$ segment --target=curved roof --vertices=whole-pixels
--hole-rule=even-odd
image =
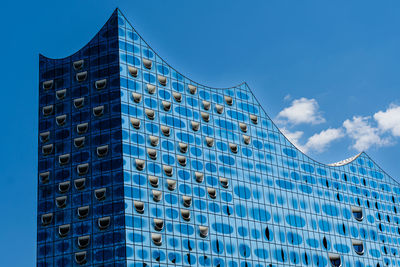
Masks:
[[[351,157],[334,163],[328,164],[326,165],[331,166],[342,166],[347,164],[353,161],[359,157],[363,152],[361,152]]]
[[[118,8],[116,8],[113,13],[108,20],[101,29],[82,49],[71,55],[63,58],[56,59],[47,57],[40,54],[40,57],[43,59],[52,61],[53,60],[57,61],[60,60],[66,60],[70,58],[72,59],[80,53],[83,48],[87,47],[103,33],[110,31],[110,25],[115,25],[118,30],[118,23],[116,23],[120,16],[134,31],[138,35],[140,39],[160,60],[164,64],[175,71],[185,79],[191,83],[195,84],[202,87],[214,90],[227,90],[237,88],[243,89],[247,91],[251,94],[266,117],[270,120],[274,127],[286,140],[289,143],[299,152],[303,155],[308,158],[312,161],[323,166],[336,167],[341,167],[346,165],[352,162],[358,158],[362,155],[365,155],[365,157],[370,158],[365,152],[358,153],[358,154],[346,159],[333,163],[328,164],[320,162],[310,157],[304,153],[293,144],[282,132],[276,125],[269,116],[255,95],[246,82],[243,82],[237,85],[229,87],[223,88],[218,88],[204,85],[191,79],[184,75],[166,62],[163,58],[159,56],[155,50],[151,48],[151,47],[141,36]]]

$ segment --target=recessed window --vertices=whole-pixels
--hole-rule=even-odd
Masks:
[[[142,95],[138,93],[134,92],[132,92],[132,97],[134,102],[136,103],[140,103],[141,101]]]
[[[154,160],[157,159],[157,150],[151,148],[147,148],[147,153],[150,158]]]
[[[103,115],[104,113],[104,105],[103,105],[101,106],[100,106],[93,108],[93,114],[94,116],[99,117]]]
[[[181,153],[186,153],[188,148],[188,144],[180,142],[179,143],[179,149]]]
[[[185,165],[186,167],[187,162],[186,157],[181,155],[177,155],[177,160],[180,165],[184,167]]]
[[[154,224],[154,229],[157,231],[161,231],[163,229],[164,225],[164,221],[162,219],[158,219],[154,218],[153,220]]]
[[[58,208],[62,208],[66,207],[67,201],[67,196],[60,196],[62,197],[57,197],[55,201]]]
[[[85,98],[83,96],[82,98],[74,99],[73,103],[75,108],[77,108],[78,109],[83,107],[84,106],[84,102]]]
[[[152,187],[156,187],[157,188],[159,184],[159,180],[158,177],[150,175],[148,177],[149,182]]]
[[[258,124],[258,117],[255,115],[251,114],[250,117],[251,120],[253,124]]]
[[[128,66],[128,70],[131,76],[136,77],[137,77],[138,73],[138,69],[137,68],[132,66]]]
[[[191,121],[192,130],[194,131],[198,131],[199,129],[200,123],[195,121]]]
[[[192,203],[192,198],[189,196],[182,196],[183,205],[186,207],[190,207]]]
[[[45,226],[51,224],[53,217],[53,213],[47,213],[49,214],[45,214],[41,216],[41,222],[43,226]]]
[[[83,124],[78,124],[77,127],[77,133],[79,134],[83,134],[87,132],[88,128],[88,123],[81,123]]]
[[[140,129],[140,124],[141,126],[140,120],[136,118],[130,118],[130,120],[132,127],[136,129]]]
[[[39,174],[40,180],[42,184],[47,184],[49,181],[50,176],[50,172],[48,170],[47,172],[43,172]]]
[[[207,188],[207,191],[210,197],[210,198],[215,199],[216,197],[216,189],[214,188]]]
[[[50,145],[46,145],[42,146],[42,154],[44,155],[48,155],[52,153],[53,151],[53,144],[48,144]]]
[[[97,147],[96,151],[99,158],[100,157],[105,157],[108,153],[108,145],[105,145]]]
[[[106,198],[106,188],[102,188],[100,189],[96,189],[94,192],[95,198],[99,201],[105,200]]]
[[[162,238],[161,234],[152,233],[151,236],[153,243],[157,246],[161,246],[162,244]]]
[[[88,235],[86,236],[84,236],[78,237],[77,242],[79,248],[82,249],[88,247],[88,246],[90,243],[90,236]]]
[[[340,255],[336,254],[330,253],[328,257],[332,267],[340,267],[341,265],[341,260]]]
[[[268,227],[268,225],[265,229],[264,234],[265,232],[265,237],[266,237],[269,242],[271,238],[271,233]]]
[[[145,165],[145,161],[141,159],[135,159],[135,163],[137,170],[142,171],[144,169]]]
[[[64,237],[67,236],[70,231],[70,224],[65,224],[67,225],[63,225],[59,226],[58,231],[60,237]]]
[[[208,227],[206,226],[199,226],[199,228],[200,236],[204,238],[208,236]]]
[[[83,163],[85,164],[81,164],[77,166],[77,172],[79,175],[83,175],[88,173],[89,168],[89,164],[87,163]]]
[[[48,116],[53,114],[53,109],[54,111],[53,105],[50,105],[46,106],[42,108],[42,112],[44,116]]]
[[[156,89],[155,85],[149,84],[147,84],[147,90],[149,94],[154,94],[156,90]]]
[[[232,105],[233,104],[233,100],[232,97],[228,96],[224,96],[225,101],[228,105]]]
[[[110,226],[111,218],[109,217],[102,217],[104,218],[99,218],[98,221],[98,225],[99,229],[103,230],[109,227]]]
[[[166,111],[168,112],[171,108],[171,104],[172,106],[171,102],[166,101],[162,101],[162,105],[165,112]]]
[[[362,241],[358,240],[353,240],[352,243],[354,251],[359,255],[363,255],[364,253],[364,246]]]
[[[65,98],[66,96],[67,90],[65,89],[60,90],[56,91],[56,98],[59,100],[61,100]]]
[[[56,117],[56,121],[57,125],[61,126],[65,125],[66,121],[67,115],[61,115]]]
[[[79,252],[75,253],[75,262],[80,265],[83,265],[87,263],[87,252],[85,251],[81,251],[83,252]]]
[[[59,160],[59,164],[61,165],[65,165],[69,163],[70,159],[70,154],[63,154],[65,155],[60,155],[58,159]]]
[[[239,123],[239,128],[240,128],[242,132],[247,132],[247,125],[244,123]]]
[[[54,81],[53,80],[50,80],[43,82],[43,89],[45,90],[49,90],[53,88]]]
[[[201,116],[202,118],[205,122],[209,122],[210,120],[210,114],[205,112],[201,112]]]
[[[145,113],[148,118],[148,119],[153,120],[154,120],[155,116],[155,111],[151,109],[145,109]]]
[[[363,212],[361,207],[353,207],[351,208],[353,216],[357,221],[362,221],[363,219]]]
[[[134,205],[135,209],[138,213],[143,214],[144,212],[144,203],[141,201],[134,201]]]
[[[83,68],[84,64],[84,60],[82,60],[84,59],[73,62],[73,68],[76,70],[81,70]]]
[[[161,85],[166,86],[167,82],[167,77],[159,75],[158,76],[158,80]],[[178,102],[180,102],[179,100]]]
[[[223,113],[223,109],[224,109],[222,105],[216,104],[215,107],[215,109],[218,114],[222,114]]]
[[[68,181],[60,183],[59,182],[58,189],[60,193],[65,193],[69,191],[70,186],[70,182]]]
[[[44,143],[48,141],[49,141],[50,137],[50,131],[48,131],[46,132],[40,133],[40,139],[42,143]]]
[[[238,152],[238,148],[237,144],[230,143],[229,145],[230,149],[232,152],[233,153],[237,153]]]
[[[151,69],[152,67],[152,61],[144,58],[143,57],[142,62],[144,67],[148,69]]]
[[[199,172],[195,172],[195,178],[196,182],[201,183],[202,183],[202,182],[204,178],[204,174]]]
[[[209,101],[203,100],[202,103],[202,105],[205,110],[209,110],[211,106],[211,103]]]
[[[159,139],[157,136],[149,136],[150,142],[150,144],[154,147],[158,145]]]
[[[223,188],[228,188],[229,184],[229,180],[226,178],[220,177],[219,179],[220,183]]]
[[[324,248],[327,249],[328,249],[328,242],[325,236],[324,235],[322,242]]]
[[[87,78],[87,71],[83,71],[85,72],[80,72],[76,74],[76,79],[78,82],[82,82],[86,80]]]
[[[167,185],[169,190],[171,191],[175,190],[176,186],[176,180],[168,179],[167,179]]]
[[[162,192],[157,190],[152,190],[153,199],[155,202],[159,202],[162,198]]]
[[[106,88],[107,84],[107,79],[101,79],[103,80],[99,80],[95,82],[95,87],[98,91],[99,90]]]
[[[176,92],[172,92],[173,98],[176,100],[174,101],[181,102],[182,101],[182,97],[181,93]]]
[[[74,141],[74,145],[76,148],[80,148],[84,147],[85,143],[85,137],[77,137],[79,138],[75,138]]]
[[[185,209],[181,209],[181,213],[182,219],[186,221],[190,221],[191,217],[190,211]]]
[[[168,165],[164,165],[163,167],[164,173],[168,176],[172,176],[173,174],[173,167]]]
[[[251,140],[250,136],[244,135],[243,136],[243,140],[244,144],[248,145],[248,143],[249,145]]]
[[[192,95],[196,93],[197,87],[193,85],[188,85],[188,87],[189,91]]]
[[[89,210],[90,210],[89,206],[82,206],[84,207],[79,207],[77,210],[78,217],[81,219],[86,218],[89,214]]]
[[[170,127],[163,125],[161,126],[161,130],[164,136],[169,137],[171,132]]]
[[[214,141],[214,139],[210,137],[206,137],[206,143],[208,147],[213,147]]]

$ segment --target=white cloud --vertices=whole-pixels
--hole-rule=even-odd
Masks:
[[[303,98],[293,100],[290,106],[282,110],[278,115],[278,119],[283,119],[282,123],[289,123],[295,125],[304,123],[313,124],[319,124],[325,122],[325,120],[322,116],[319,111],[319,105],[315,99],[308,99],[303,97]]]
[[[332,142],[345,136],[344,135],[343,129],[339,128],[337,129],[333,128],[329,128],[329,129],[321,131],[320,133],[317,133],[310,137],[304,146],[304,147],[307,151],[312,150],[316,152],[323,152],[329,145]]]
[[[372,116],[355,116],[343,122],[342,127],[334,128],[329,128],[313,135],[307,139],[305,143],[301,144],[300,139],[304,136],[304,132],[299,130],[295,130],[291,127],[301,124],[319,124],[326,121],[319,110],[319,105],[315,99],[309,99],[302,97],[291,102],[290,106],[282,110],[277,117],[277,121],[285,126],[290,128],[290,130],[284,127],[282,131],[287,138],[298,148],[304,152],[312,151],[318,153],[325,151],[331,143],[338,139],[346,137],[352,141],[351,147],[359,151],[364,151],[374,146],[379,147],[391,145],[395,144],[395,138],[400,136],[400,105],[391,104],[386,110],[378,111]],[[286,95],[285,102],[291,99],[290,95]]]
[[[282,132],[289,141],[295,145],[295,146],[303,151],[304,151],[303,147],[302,146],[299,141],[299,140],[305,132],[299,131],[292,132],[286,129],[287,128],[282,128],[281,130]]]
[[[289,94],[288,94],[284,97],[284,101],[288,101],[292,99],[292,96]]]
[[[381,136],[381,131],[379,128],[372,126],[370,121],[370,117],[353,116],[352,120],[348,119],[343,122],[343,126],[346,130],[346,134],[352,139],[354,140],[352,147],[359,151],[363,151],[367,149],[372,146],[382,146],[390,144],[390,139]]]
[[[379,129],[382,131],[390,131],[393,136],[395,136],[399,137],[400,135],[400,106],[394,105],[392,103],[386,111],[380,111],[374,114],[374,118],[378,124]]]

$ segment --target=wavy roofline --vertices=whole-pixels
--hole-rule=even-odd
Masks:
[[[335,163],[324,163],[317,160],[313,158],[305,153],[292,142],[281,130],[274,121],[268,114],[258,99],[250,88],[246,83],[247,88],[248,86],[248,91],[251,93],[255,100],[267,117],[279,132],[285,139],[303,155],[316,163],[325,166],[337,168],[335,167],[341,167],[347,165],[352,162],[356,159],[363,154],[367,155],[369,159],[370,157],[363,151],[349,158],[339,161]],[[337,163],[342,163],[340,164]]]
[[[227,87],[214,87],[197,82],[193,80],[179,71],[168,63],[164,58],[159,55],[153,47],[146,42],[146,41],[135,28],[132,24],[123,13],[120,9],[117,8],[116,11],[117,11],[123,16],[125,20],[132,28],[135,32],[141,39],[155,54],[158,57],[169,67],[175,71],[175,72],[184,77],[191,82],[192,82],[200,86],[205,87],[212,89],[219,90],[225,90],[235,88],[237,88],[245,84],[248,88],[247,82],[243,81],[236,85]]]
[[[118,9],[120,8],[116,8],[112,13],[110,17],[107,20],[94,35],[87,43],[82,46],[75,52],[67,56],[58,58],[54,58],[43,55],[45,54],[39,53],[39,57],[42,57],[49,60],[55,60],[55,61],[68,59],[68,58],[72,57],[80,52],[83,48],[87,46],[94,40],[101,30],[102,29],[108,24],[111,19],[113,19],[115,13],[121,10]]]
[[[354,161],[355,160],[362,154],[364,153],[362,152],[359,153],[349,158],[336,162],[328,164],[326,165],[331,166],[343,166]]]
[[[286,140],[303,155],[313,161],[323,166],[332,167],[336,168],[345,166],[351,163],[358,158],[363,154],[367,156],[370,160],[374,162],[377,167],[381,170],[389,177],[397,182],[397,181],[390,176],[363,151],[349,158],[333,163],[328,163],[330,164],[320,162],[305,153],[292,142],[280,129],[268,114],[254,93],[250,88],[248,84],[244,81],[236,85],[228,87],[214,87],[202,84],[193,80],[179,71],[168,63],[165,59],[158,54],[154,48],[145,41],[145,38],[142,37],[132,24],[118,7],[114,11],[109,18],[103,25],[97,33],[83,46],[78,50],[68,56],[61,58],[51,58],[39,53],[39,56],[51,60],[63,60],[73,56],[80,52],[80,50],[90,44],[96,37],[99,34],[100,30],[104,28],[114,16],[119,13],[132,28],[135,32],[148,47],[153,51],[155,55],[159,58],[170,68],[183,77],[191,82],[200,86],[216,90],[226,90],[240,87],[244,84],[248,90],[252,95],[259,106],[264,113],[266,117],[270,120],[273,125]]]
[[[159,55],[153,47],[146,42],[146,41],[135,28],[132,24],[123,13],[119,8],[115,9],[123,16],[125,20],[132,28],[135,32],[141,39],[165,64],[176,72],[184,77],[188,80],[198,85],[212,89],[219,90],[225,90],[239,87],[245,85],[256,101],[262,110],[279,132],[279,133],[283,135],[287,141],[301,153],[308,158],[317,163],[325,166],[334,167],[339,167],[344,166],[352,162],[365,152],[361,152],[354,156],[337,162],[328,164],[320,162],[314,159],[305,153],[294,144],[286,136],[280,129],[268,114],[252,90],[251,90],[249,85],[244,81],[237,85],[225,88],[208,86],[195,81],[183,74],[175,68],[168,63],[164,58]]]

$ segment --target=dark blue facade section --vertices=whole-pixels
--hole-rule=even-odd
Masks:
[[[125,266],[124,194],[122,165],[121,117],[118,41],[117,12],[114,12],[110,19],[89,43],[74,55],[61,59],[51,59],[40,55],[39,98],[39,134],[38,193],[37,267],[76,266]]]

